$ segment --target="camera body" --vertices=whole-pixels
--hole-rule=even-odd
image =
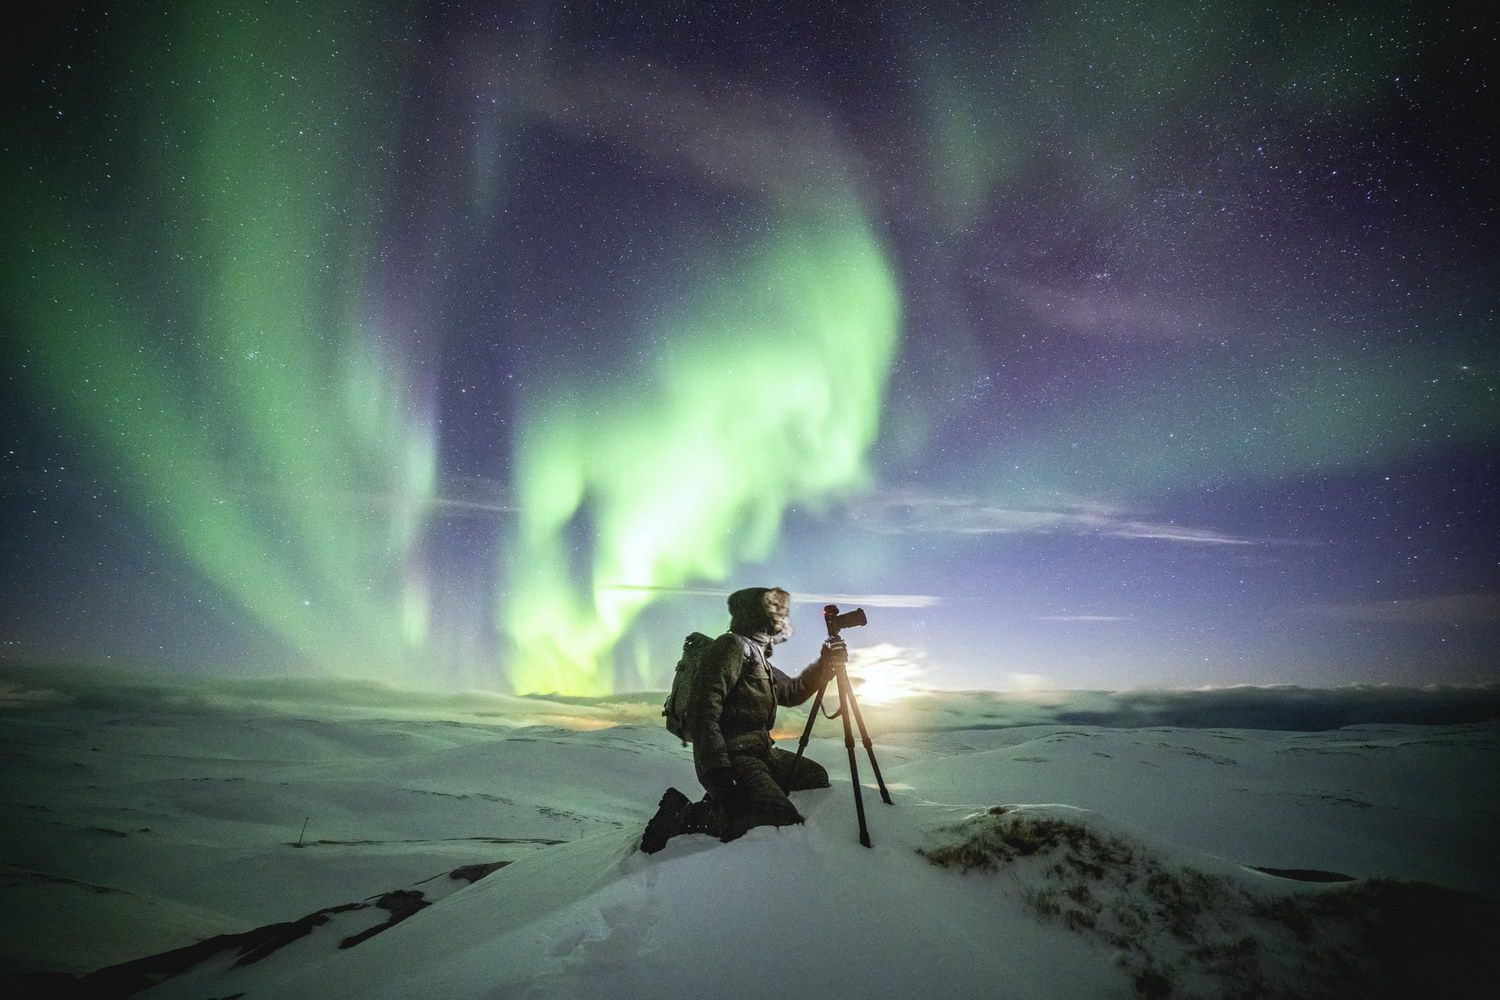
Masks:
[[[847,628],[867,625],[867,618],[863,608],[857,608],[841,614],[836,605],[829,605],[824,608],[825,623],[829,637],[837,637],[842,629]]]

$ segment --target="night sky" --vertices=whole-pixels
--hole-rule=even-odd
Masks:
[[[1500,30],[1485,6],[1390,3],[262,3],[42,6],[5,61],[0,550],[0,657],[31,663],[113,664],[194,673],[319,675],[583,695],[665,688],[683,633],[723,628],[725,591],[777,584],[804,598],[786,658],[812,656],[824,601],[867,607],[871,625],[848,638],[891,673],[947,689],[1200,687],[1242,684],[1469,684],[1500,679],[1500,357],[1494,67]]]

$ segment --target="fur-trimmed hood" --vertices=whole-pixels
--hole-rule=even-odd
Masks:
[[[782,588],[751,587],[738,590],[729,595],[727,603],[731,618],[729,630],[748,637],[761,636],[771,642],[785,641],[792,633],[790,618],[790,594]]]

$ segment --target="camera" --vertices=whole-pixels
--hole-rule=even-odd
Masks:
[[[858,608],[841,614],[836,605],[829,605],[824,608],[825,621],[829,636],[836,637],[841,630],[845,628],[863,626],[867,624],[867,618],[863,608]]]

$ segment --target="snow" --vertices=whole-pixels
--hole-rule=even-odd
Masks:
[[[1262,942],[1261,975],[1309,975],[1294,937],[1265,920],[1274,899],[1335,900],[1340,888],[1275,878],[1247,867],[1323,870],[1365,879],[1415,879],[1500,898],[1491,834],[1500,813],[1494,781],[1500,724],[1351,727],[1323,732],[1064,726],[965,729],[961,698],[942,711],[943,731],[883,731],[867,712],[894,806],[864,789],[873,849],[859,846],[845,750],[830,722],[808,749],[831,773],[834,787],[794,795],[806,825],[755,831],[728,846],[701,835],[679,837],[654,856],[636,851],[641,828],[669,783],[693,793],[690,754],[656,724],[587,728],[513,723],[565,718],[574,707],[516,699],[516,712],[479,718],[387,718],[250,703],[130,705],[76,698],[33,700],[0,716],[5,765],[0,897],[10,918],[2,956],[5,972],[86,972],[205,939],[360,901],[256,963],[236,966],[227,951],[136,995],[144,997],[367,998],[810,996],[977,996],[1118,997],[1141,991],[1141,977],[1165,968],[1190,995],[1218,996],[1225,980],[1161,927],[1134,924],[1168,874],[1215,888],[1195,932],[1227,954],[1249,935]],[[985,828],[1044,820],[1082,830],[1131,858],[1079,884],[1057,874],[1092,864],[1056,851],[1012,860],[990,871],[938,866],[921,853]],[[431,905],[351,948],[338,943],[389,918],[373,897],[409,886]],[[510,863],[471,885],[445,873],[481,861]],[[577,710],[591,727],[601,713]]]

